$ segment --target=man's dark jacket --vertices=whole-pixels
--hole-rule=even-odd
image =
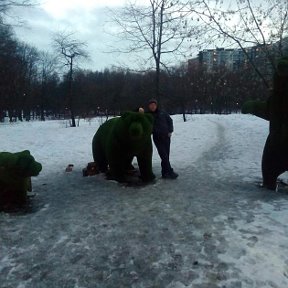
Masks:
[[[174,129],[173,126],[173,121],[169,114],[166,112],[158,109],[154,112],[152,112],[150,113],[154,116],[153,135],[156,136],[166,136],[170,133],[172,133]]]

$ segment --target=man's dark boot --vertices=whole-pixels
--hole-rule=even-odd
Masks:
[[[162,178],[167,179],[176,179],[179,175],[175,172],[172,170],[172,171],[168,173],[164,173],[162,176]]]

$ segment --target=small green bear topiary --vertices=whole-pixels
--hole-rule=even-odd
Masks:
[[[23,151],[15,153],[5,152],[0,152],[0,209],[4,209],[8,206],[16,206],[23,205],[26,201],[27,195],[27,191],[31,191],[31,176],[37,176],[42,169],[42,165],[35,160],[28,150]]]
[[[131,161],[136,155],[142,181],[147,182],[152,181],[155,177],[152,171],[152,142],[151,137],[153,121],[152,115],[144,113],[132,112],[125,112],[121,117],[117,117],[109,120],[100,126],[93,138],[92,145],[93,157],[100,172],[108,173],[111,178],[121,182],[126,182],[127,171],[131,165]]]
[[[288,170],[288,57],[282,57],[278,63],[276,71],[273,78],[273,90],[271,95],[266,102],[256,101],[249,101],[244,104],[242,108],[242,113],[250,113],[269,121],[270,123],[269,132],[263,152],[262,161],[262,166],[263,186],[274,191],[277,186],[277,178],[283,173]]]

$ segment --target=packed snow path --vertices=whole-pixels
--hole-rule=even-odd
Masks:
[[[55,126],[48,130],[50,123],[8,127],[0,127],[1,138],[0,151],[11,150],[11,143],[17,143],[11,152],[31,147],[31,152],[44,166],[43,174],[33,180],[35,196],[31,213],[0,214],[0,288],[15,288],[74,287],[80,288],[105,287],[162,288],[271,287],[288,287],[288,208],[288,191],[283,189],[276,193],[255,187],[257,181],[261,180],[260,166],[262,150],[268,131],[267,123],[253,116],[234,115],[224,116],[207,115],[193,117],[186,123],[175,117],[175,131],[172,142],[171,161],[175,169],[180,175],[176,181],[159,179],[155,184],[139,188],[123,187],[114,182],[105,180],[101,175],[83,178],[81,171],[91,159],[90,143],[96,129],[94,125],[72,129]],[[155,151],[153,158],[154,172],[160,177],[160,161]],[[71,173],[64,173],[65,166],[71,162],[76,166]],[[23,139],[23,135],[30,135],[28,139]]]

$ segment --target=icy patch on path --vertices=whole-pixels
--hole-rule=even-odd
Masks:
[[[235,268],[238,272],[237,279],[240,276],[241,281],[245,287],[287,287],[288,283],[288,270],[287,247],[287,212],[288,206],[287,202],[283,203],[281,208],[275,208],[279,205],[279,201],[275,201],[270,204],[259,201],[254,209],[253,214],[253,220],[247,222],[243,216],[239,219],[232,221],[222,216],[214,218],[214,222],[226,222],[227,224],[222,234],[227,242],[227,246],[224,253],[219,255],[219,259],[227,264],[231,267],[227,272],[232,276],[227,282],[233,281],[233,271]]]

